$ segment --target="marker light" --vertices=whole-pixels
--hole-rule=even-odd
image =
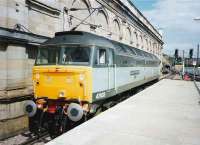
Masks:
[[[38,73],[36,73],[35,78],[38,79],[40,78],[40,74]]]
[[[61,98],[65,96],[65,92],[64,91],[60,91],[59,93],[59,97],[61,97]]]
[[[85,79],[85,75],[84,74],[80,74],[79,78],[81,82],[82,81]]]

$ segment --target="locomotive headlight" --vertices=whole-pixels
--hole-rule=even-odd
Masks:
[[[38,81],[40,77],[40,74],[38,73],[36,73],[35,77]]]
[[[79,77],[80,81],[83,81],[85,79],[85,75],[84,74],[80,74]]]
[[[65,92],[64,91],[60,91],[59,93],[59,97],[62,97],[60,98],[65,97]]]

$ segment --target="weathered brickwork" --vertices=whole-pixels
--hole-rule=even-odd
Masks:
[[[26,116],[20,116],[15,118],[2,121],[0,121],[0,140],[7,138],[11,136],[13,136],[25,130],[27,130],[28,124],[28,117]]]

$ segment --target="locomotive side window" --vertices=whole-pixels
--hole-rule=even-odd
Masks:
[[[101,64],[106,64],[106,49],[102,49],[100,48],[98,52],[98,63]]]

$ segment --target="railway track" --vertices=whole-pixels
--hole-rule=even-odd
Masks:
[[[45,139],[49,137],[49,136],[48,132],[44,132],[46,133],[42,133],[42,134],[38,136],[34,136],[34,137],[28,139],[22,143],[18,144],[21,145],[33,145],[33,144],[41,142],[44,143],[49,142],[47,141],[50,141]]]
[[[17,135],[4,140],[2,140],[0,141],[0,145],[42,145],[46,143],[51,140],[48,133],[46,132],[41,133],[40,135],[32,135],[34,134],[28,131],[21,133]]]

